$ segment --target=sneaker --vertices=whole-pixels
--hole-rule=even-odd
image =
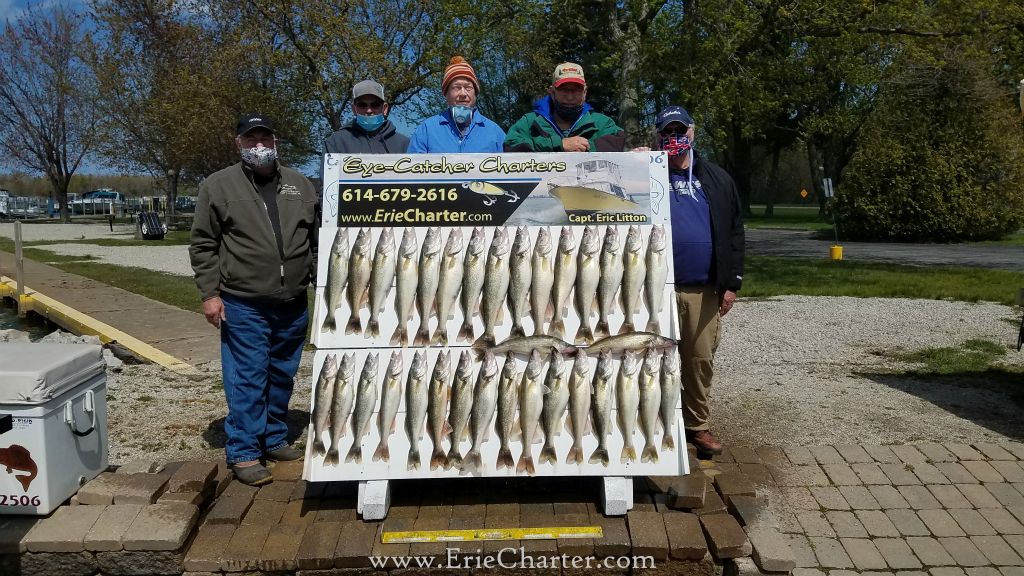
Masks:
[[[717,455],[722,453],[723,449],[722,443],[712,434],[710,430],[700,430],[696,431],[686,430],[687,439],[694,445],[697,450],[698,454],[711,455]]]
[[[273,461],[293,461],[302,459],[305,454],[291,446],[286,445],[282,447],[265,453],[264,456],[266,460]]]
[[[233,472],[236,479],[244,484],[252,486],[261,486],[274,481],[271,472],[265,466],[258,464],[246,466],[239,466],[235,465],[231,466]]]

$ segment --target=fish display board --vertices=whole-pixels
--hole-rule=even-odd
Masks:
[[[660,153],[596,154],[327,155],[324,186],[324,209],[312,334],[316,351],[304,478],[315,481],[523,475],[554,476],[678,475],[688,473],[682,425],[678,356],[673,338],[677,335],[665,155]]]

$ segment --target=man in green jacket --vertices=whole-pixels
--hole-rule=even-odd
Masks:
[[[272,474],[260,461],[298,460],[303,455],[288,443],[287,411],[307,331],[307,291],[313,270],[317,228],[317,194],[312,184],[301,174],[277,161],[277,141],[273,124],[262,114],[243,115],[237,126],[235,139],[242,161],[209,176],[200,184],[189,253],[206,320],[220,330],[223,382],[228,408],[225,424],[227,461],[238,480],[249,485],[261,485],[272,481]]]
[[[505,152],[585,152],[589,151],[608,152],[622,152],[625,145],[625,133],[610,117],[594,111],[586,101],[586,84],[582,67],[577,64],[566,62],[558,65],[555,69],[551,86],[548,90],[548,95],[536,102],[533,111],[520,118],[508,131],[504,145]]]

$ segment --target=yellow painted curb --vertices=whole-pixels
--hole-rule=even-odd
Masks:
[[[30,288],[25,285],[25,294],[22,295],[20,304],[28,309],[69,330],[78,334],[95,335],[105,344],[115,342],[142,358],[184,375],[198,375],[199,371],[192,366],[134,337]],[[5,276],[0,276],[0,296],[15,298],[16,293],[16,282]]]
[[[444,542],[449,541],[492,541],[515,540],[549,539],[586,538],[603,538],[603,529],[599,526],[581,527],[510,528],[504,528],[464,530],[408,531],[382,532],[382,543]]]

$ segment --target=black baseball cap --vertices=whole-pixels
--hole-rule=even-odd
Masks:
[[[266,115],[260,114],[247,114],[240,118],[236,128],[236,135],[241,136],[256,128],[262,128],[267,130],[273,134],[275,132],[273,123]]]
[[[658,132],[662,132],[668,125],[674,122],[678,122],[688,126],[692,126],[696,123],[683,106],[674,105],[670,105],[660,111],[656,118],[655,127]]]

